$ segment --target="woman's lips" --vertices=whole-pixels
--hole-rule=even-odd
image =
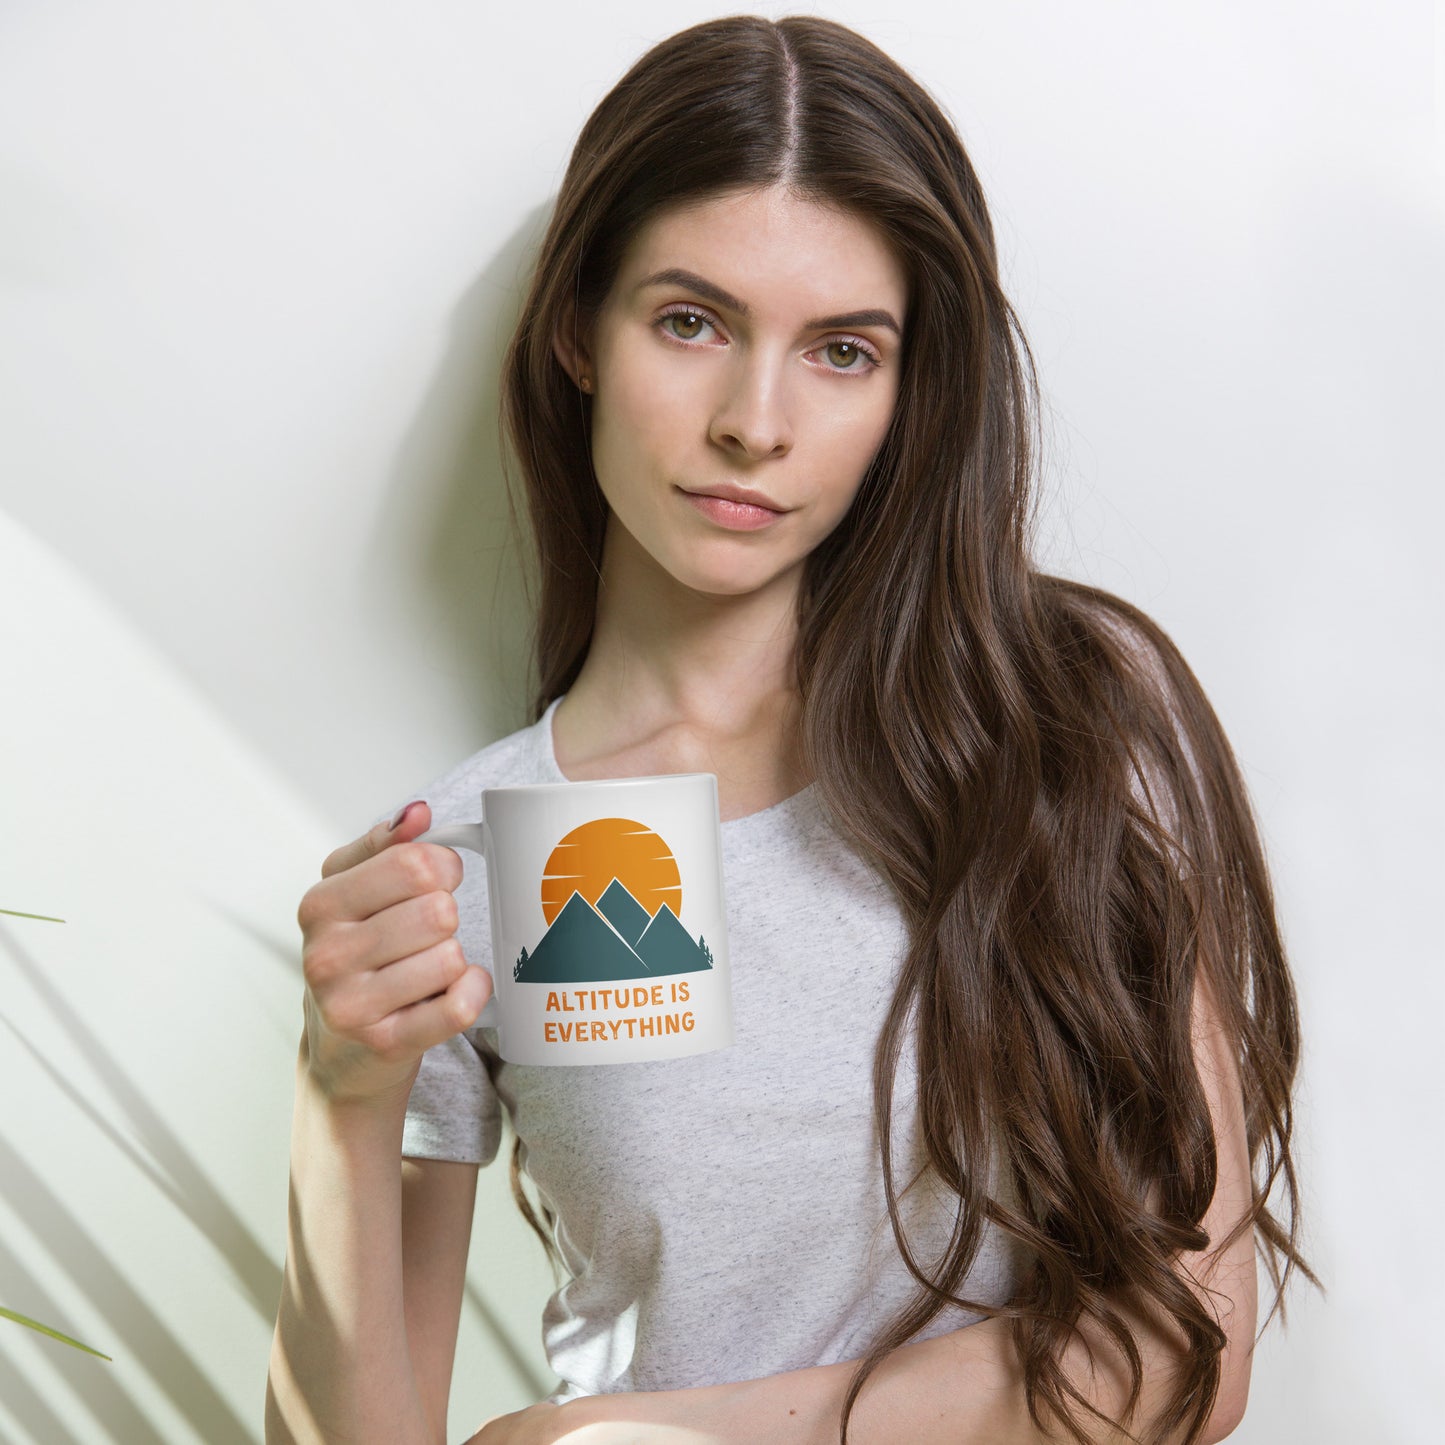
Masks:
[[[766,527],[779,519],[784,513],[755,505],[739,503],[716,497],[684,492],[686,499],[713,522],[728,529],[750,531]]]

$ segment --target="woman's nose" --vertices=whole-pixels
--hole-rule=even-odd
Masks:
[[[756,354],[740,361],[732,373],[712,417],[709,434],[714,442],[730,450],[740,450],[755,461],[786,452],[792,446],[793,434],[782,364]]]

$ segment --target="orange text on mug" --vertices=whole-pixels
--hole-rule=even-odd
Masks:
[[[648,988],[575,990],[571,992],[549,992],[545,1006],[546,1013],[589,1013],[593,1016],[573,1019],[545,1019],[543,1027],[547,1042],[586,1042],[644,1038],[676,1033],[690,1033],[697,1025],[692,1010],[664,1012],[660,1010],[666,1002],[681,1004],[689,1000],[688,983],[686,979],[671,982],[665,995],[662,984]]]

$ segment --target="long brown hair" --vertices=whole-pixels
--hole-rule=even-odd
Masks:
[[[1261,846],[1236,760],[1200,685],[1168,637],[1139,610],[1102,590],[1037,571],[1029,561],[1039,405],[1033,358],[1000,283],[991,221],[977,177],[953,126],[930,95],[867,39],[827,19],[735,16],[694,25],[645,53],[597,107],[577,139],[503,368],[502,417],[521,469],[537,560],[534,719],[578,677],[592,635],[607,508],[591,469],[587,406],[552,350],[553,334],[597,314],[636,231],[663,208],[718,192],[777,184],[876,221],[909,271],[910,301],[896,414],[846,518],[809,558],[800,592],[796,660],[804,757],[834,822],[894,888],[910,939],[874,1062],[875,1104],[890,1221],[919,1289],[859,1361],[844,1407],[841,1439],[861,1385],[885,1355],[933,1320],[946,1303],[1010,1320],[1035,1423],[1046,1410],[1083,1442],[1059,1358],[1082,1317],[1098,1322],[1132,1362],[1134,1410],[1143,1371],[1116,1303],[1174,1319],[1190,1346],[1154,1438],[1202,1432],[1218,1393],[1225,1333],[1172,1267],[1180,1254],[1214,1244],[1200,1226],[1216,1185],[1215,1135],[1191,1049],[1191,1000],[1202,969],[1232,1040],[1243,1089],[1254,1202],[1220,1250],[1249,1228],[1270,1271],[1278,1309],[1292,1267],[1318,1283],[1299,1251],[1290,1097],[1300,1050],[1296,1005]],[[958,1197],[952,1245],[931,1271],[917,1261],[902,1226],[890,1147],[893,1077],[908,1030],[917,1042],[920,1120],[932,1170]],[[959,1296],[989,1221],[1025,1246],[1029,1268],[1003,1308]],[[518,1204],[551,1250],[553,1240],[522,1192],[517,1144],[511,1172]],[[1277,1181],[1285,1194],[1287,1225],[1267,1205]]]

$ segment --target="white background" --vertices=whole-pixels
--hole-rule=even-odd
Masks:
[[[328,851],[449,765],[523,722],[523,638],[498,465],[495,378],[525,269],[582,119],[644,48],[716,9],[685,2],[514,6],[390,0],[11,4],[0,12],[0,789],[0,905],[67,921],[0,920],[0,1302],[65,1327],[116,1357],[107,1365],[0,1322],[0,1437],[17,1441],[256,1441],[283,1240],[291,1076],[299,1015],[297,904]],[[1425,1442],[1438,1430],[1440,1119],[1441,632],[1442,138],[1439,17],[1411,0],[902,4],[828,6],[910,68],[955,117],[992,205],[1008,289],[1021,309],[1050,406],[1045,561],[1137,601],[1173,634],[1216,703],[1254,793],[1298,984],[1305,1042],[1296,1139],[1308,1254],[1330,1293],[1300,1289],[1260,1344],[1242,1442]],[[537,1318],[549,1277],[496,1168],[483,1186],[451,1425],[454,1438],[543,1382]]]

